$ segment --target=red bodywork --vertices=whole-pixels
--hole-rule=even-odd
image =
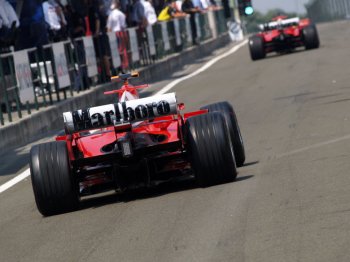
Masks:
[[[187,174],[191,167],[187,158],[186,151],[186,145],[184,141],[182,127],[187,118],[193,116],[207,113],[207,110],[201,110],[181,115],[180,110],[184,108],[184,104],[178,104],[178,114],[160,117],[132,124],[127,124],[115,127],[113,126],[100,129],[90,130],[56,137],[56,140],[61,140],[66,141],[72,170],[76,175],[79,182],[81,196],[99,192],[110,189],[122,190],[131,186],[138,185],[150,185],[152,181],[165,180],[183,174]],[[104,94],[118,94],[120,102],[124,94],[131,95],[137,100],[138,96],[137,89],[147,87],[146,85],[140,86],[130,86],[126,80],[121,89],[108,92]],[[120,150],[119,141],[124,141],[126,139],[132,144],[132,156],[123,156],[122,150]]]
[[[284,16],[279,16],[274,18],[272,22],[261,26],[262,31],[256,35],[263,38],[265,50],[266,53],[273,52],[282,52],[286,50],[290,50],[299,47],[304,46],[302,30],[311,24],[311,20],[307,18],[293,21],[293,19],[288,19]],[[288,23],[284,23],[285,20]],[[290,23],[287,21],[291,21]]]

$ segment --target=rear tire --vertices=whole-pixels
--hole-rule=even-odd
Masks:
[[[235,112],[232,106],[226,101],[222,102],[220,102],[204,106],[200,109],[208,109],[209,112],[220,112],[224,116],[225,120],[231,140],[233,144],[235,159],[237,167],[241,167],[244,165],[245,159],[245,152],[244,145],[240,130]]]
[[[222,114],[218,112],[213,112],[211,113],[195,116],[188,119],[185,124],[186,139],[189,156],[192,167],[194,171],[197,184],[202,187],[210,186],[222,183],[231,182],[236,178],[237,174],[236,166],[232,144],[225,124],[225,120]]]
[[[255,61],[255,60],[262,59],[266,57],[266,53],[265,51],[263,38],[259,36],[253,36],[249,38],[249,47],[251,58],[251,59]]]
[[[32,185],[37,206],[40,213],[45,216],[72,211],[77,209],[79,204],[78,183],[73,178],[69,162],[67,147],[65,141],[56,141],[34,146],[31,150],[30,155],[30,166]]]
[[[314,49],[319,48],[320,43],[316,26],[314,25],[310,25],[306,27],[302,30],[304,43],[306,49]]]

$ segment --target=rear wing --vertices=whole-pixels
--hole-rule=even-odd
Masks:
[[[262,31],[274,30],[280,27],[285,28],[283,27],[295,26],[299,25],[300,19],[299,17],[296,17],[292,18],[275,21],[269,22],[270,23],[260,24],[259,27]]]
[[[65,130],[67,134],[71,134],[82,131],[113,126],[125,125],[126,124],[168,115],[177,114],[178,110],[177,102],[175,93],[171,93],[167,94],[159,95],[145,98],[132,100],[111,104],[72,111],[63,113],[64,123]]]

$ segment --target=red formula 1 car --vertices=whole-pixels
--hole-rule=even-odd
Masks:
[[[175,93],[171,93],[143,98],[139,98],[137,90],[148,85],[132,86],[127,81],[132,77],[138,77],[137,73],[119,75],[124,84],[120,89],[107,92],[105,94],[116,94],[120,97],[116,103],[63,113],[66,134],[56,137],[56,141],[37,145],[32,148],[30,154],[30,165],[32,184],[37,206],[40,212],[45,216],[74,210],[79,207],[80,197],[109,190],[123,191],[127,189],[143,186],[150,186],[162,181],[182,175],[194,176],[199,186],[208,186],[233,181],[237,176],[236,166],[243,166],[245,159],[245,153],[242,139],[234,110],[228,102],[220,102],[206,106],[195,112],[180,114],[180,110],[184,108],[183,104],[177,103]]]
[[[252,60],[256,60],[265,58],[266,54],[272,52],[279,52],[277,53],[289,52],[299,47],[304,47],[307,49],[311,49],[318,48],[320,44],[316,26],[308,19],[304,19],[294,18],[286,19],[287,17],[283,16],[275,17],[272,22],[260,25],[261,32],[249,38],[249,43],[250,53]]]

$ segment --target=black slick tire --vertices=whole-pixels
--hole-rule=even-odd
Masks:
[[[210,112],[220,112],[224,116],[228,131],[229,135],[230,135],[233,146],[235,158],[236,163],[237,167],[243,167],[245,160],[245,150],[244,145],[239,126],[235,112],[231,104],[226,101],[215,103],[201,107],[201,109],[206,109]]]
[[[264,41],[262,37],[256,35],[249,38],[249,47],[251,58],[251,59],[255,61],[256,60],[262,59],[266,57],[266,54],[264,46]]]
[[[186,120],[185,127],[186,141],[190,162],[194,171],[197,184],[202,187],[205,187],[228,182],[233,182],[237,175],[235,159],[234,157],[232,144],[225,124],[225,120],[222,114],[218,112],[213,112],[211,113],[195,116]]]
[[[317,29],[315,25],[310,25],[306,27],[302,30],[304,44],[306,49],[314,49],[319,48],[320,44],[318,33]]]
[[[39,211],[42,215],[47,216],[77,210],[79,203],[78,184],[73,177],[69,162],[66,142],[62,141],[55,141],[34,146],[31,150],[30,155],[30,166],[32,185],[34,193],[36,204]]]

